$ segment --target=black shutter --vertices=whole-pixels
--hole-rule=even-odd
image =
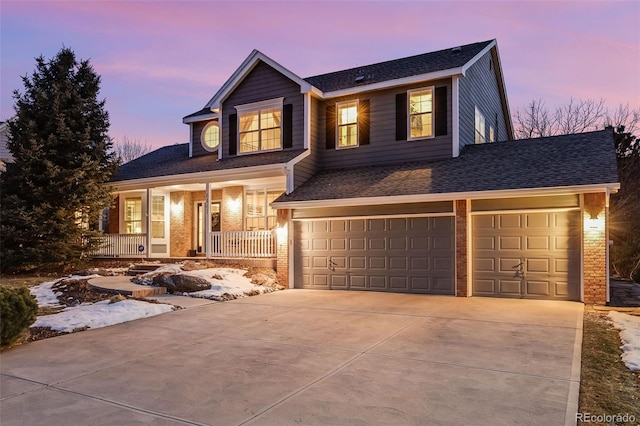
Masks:
[[[229,117],[229,155],[237,155],[237,114],[230,114]]]
[[[435,136],[447,135],[447,121],[448,117],[447,110],[447,87],[445,86],[435,88],[435,112],[434,110],[435,118]]]
[[[358,107],[358,135],[359,145],[368,145],[370,141],[370,100],[360,100]]]
[[[336,110],[335,105],[328,105],[326,108],[326,149],[335,149],[336,135]]]
[[[407,93],[401,93],[396,95],[396,141],[407,140]]]
[[[292,104],[285,104],[283,107],[282,129],[283,133],[283,148],[292,148],[293,144],[292,130],[293,108]]]

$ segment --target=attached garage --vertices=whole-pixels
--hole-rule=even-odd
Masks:
[[[294,244],[295,284],[297,288],[359,290],[454,295],[455,243],[454,216],[443,215],[434,217],[421,216],[401,217],[342,218],[322,218],[294,220]]]
[[[580,300],[581,264],[581,213],[579,210],[553,211],[495,214],[497,213],[472,214],[472,295],[477,296],[563,300]]]

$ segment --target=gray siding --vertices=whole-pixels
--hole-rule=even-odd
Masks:
[[[316,173],[320,167],[319,149],[315,144],[310,152],[309,156],[295,165],[294,168],[294,189],[300,186]],[[310,129],[311,141],[317,141],[324,134],[319,124],[320,115],[319,114],[321,102],[317,98],[311,97],[310,108]]]
[[[491,52],[487,53],[469,68],[465,76],[460,78],[459,85],[459,106],[460,148],[475,143],[475,107],[476,105],[485,117],[485,139],[489,141],[489,125],[493,125],[496,130],[496,141],[502,141],[508,139],[505,119],[496,74],[496,69]]]
[[[212,121],[217,121],[215,120],[207,120],[209,121],[194,122],[191,126],[191,140],[193,145],[192,148],[192,155],[193,157],[205,155],[213,155],[217,160],[217,151],[214,152],[205,150],[205,149],[202,145],[201,135],[202,137],[202,131],[207,124]]]
[[[378,164],[386,164],[406,161],[450,158],[452,154],[451,89],[451,79],[443,79],[399,88],[370,92],[366,92],[355,95],[328,100],[321,103],[319,110],[317,109],[319,130],[314,140],[314,146],[320,153],[322,167],[326,169],[342,168]],[[410,141],[396,141],[396,110],[395,96],[410,89],[431,86],[438,87],[447,86],[447,135],[422,140]],[[370,100],[370,144],[348,149],[326,149],[325,133],[326,119],[326,106],[351,99]]]
[[[3,125],[0,131],[0,160],[7,162],[13,162],[13,157],[9,150],[7,145],[8,143],[8,135],[9,131],[7,125]]]
[[[236,113],[235,106],[261,101],[277,98],[284,97],[284,104],[293,104],[293,126],[292,130],[293,140],[293,145],[291,149],[303,149],[304,110],[304,103],[300,86],[263,62],[259,62],[222,104],[222,132],[223,158],[229,157],[229,116]]]

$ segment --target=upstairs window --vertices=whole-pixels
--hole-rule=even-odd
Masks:
[[[204,127],[201,135],[201,139],[202,145],[206,151],[215,151],[218,149],[220,142],[220,129],[217,121],[209,123]]]
[[[358,147],[358,100],[352,101],[337,103],[337,147],[340,148]]]
[[[283,97],[275,100],[259,102],[253,104],[236,107],[238,114],[239,153],[249,153],[261,151],[268,151],[277,150],[282,148],[282,105]]]
[[[415,90],[408,92],[409,112],[409,140],[418,139],[429,138],[434,136],[433,127],[433,87]]]
[[[483,114],[479,110],[477,106],[475,108],[475,143],[485,143],[485,118]]]

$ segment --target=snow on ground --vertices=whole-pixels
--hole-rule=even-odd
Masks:
[[[142,278],[151,279],[160,273],[165,272],[194,276],[204,279],[211,284],[211,289],[187,293],[183,294],[189,296],[210,299],[220,298],[225,294],[229,294],[239,298],[248,295],[273,291],[271,288],[259,285],[253,284],[250,279],[244,276],[246,270],[231,268],[211,268],[188,271],[184,271],[179,267],[182,265],[166,265],[154,271],[143,275]]]
[[[90,304],[82,304],[78,306],[65,308],[62,312],[51,315],[40,316],[31,327],[49,327],[55,331],[64,332],[71,332],[76,329],[85,327],[92,328],[99,328],[147,317],[153,316],[173,310],[172,305],[160,304],[154,304],[136,300],[124,300],[113,303],[107,300]]]
[[[149,303],[135,300],[125,300],[113,303],[107,300],[94,303],[84,303],[77,306],[67,307],[60,312],[55,314],[39,316],[30,327],[47,327],[60,332],[71,332],[75,329],[82,328],[98,328],[156,315],[174,310],[173,305]],[[65,279],[85,279],[99,277],[98,275],[90,276],[71,276],[40,284],[30,288],[31,294],[35,296],[40,307],[63,307],[56,297],[62,293],[53,290],[53,286]]]
[[[620,330],[620,336],[623,344],[621,347],[623,351],[621,357],[626,366],[633,371],[640,371],[640,317],[626,314],[614,311],[610,311],[608,315],[612,319],[614,327]]]

